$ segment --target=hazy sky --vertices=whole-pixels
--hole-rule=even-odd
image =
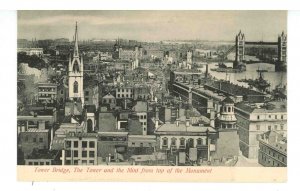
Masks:
[[[241,30],[245,33],[246,39],[250,41],[254,40],[277,41],[277,35],[283,31],[287,31],[287,11],[18,11],[18,38],[23,38],[30,39],[35,38],[40,39],[67,38],[72,39],[74,32],[75,21],[78,21],[79,33],[79,40],[84,40],[93,38],[98,39],[115,39],[118,37],[122,38],[148,41],[167,40],[173,40],[177,39],[184,40],[192,40],[196,39],[205,40],[226,40],[233,41],[236,34]]]

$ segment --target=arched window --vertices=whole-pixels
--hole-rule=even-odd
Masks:
[[[180,138],[180,147],[185,147],[185,138],[181,137],[183,138]]]
[[[87,130],[88,132],[92,132],[93,130],[93,123],[91,119],[88,119],[87,122]]]
[[[231,107],[228,107],[228,112],[231,112]]]
[[[168,146],[168,139],[169,138],[165,137],[161,140],[163,140],[163,142],[162,146]]]
[[[78,93],[78,82],[76,80],[73,85],[73,91],[74,93]]]
[[[176,138],[174,136],[171,140],[171,146],[176,146]]]
[[[202,138],[198,138],[197,141],[197,145],[203,145],[203,141]]]
[[[79,65],[76,59],[73,66],[73,72],[79,72]]]

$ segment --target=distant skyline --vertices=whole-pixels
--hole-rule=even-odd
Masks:
[[[44,39],[67,38],[71,41],[74,34],[75,22],[78,21],[79,40],[98,39],[115,39],[119,38],[136,40],[141,41],[182,40],[233,41],[237,33],[241,30],[245,34],[246,40],[253,41],[276,41],[279,34],[283,31],[287,32],[287,11],[18,11],[18,39]]]

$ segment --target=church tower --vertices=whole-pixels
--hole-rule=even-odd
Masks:
[[[70,100],[79,101],[81,101],[82,105],[84,104],[84,100],[83,83],[83,60],[82,56],[79,55],[78,42],[78,34],[77,21],[76,24],[75,28],[74,45],[74,51],[72,56],[70,53],[69,64],[68,76],[69,78],[69,96]]]

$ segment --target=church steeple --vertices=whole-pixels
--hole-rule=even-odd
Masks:
[[[75,37],[74,42],[74,52],[73,57],[79,57],[78,41],[78,31],[77,22],[76,20],[75,32],[74,39]]]
[[[69,81],[69,98],[72,100],[79,101],[79,99],[83,105],[84,103],[83,83],[83,58],[79,56],[78,41],[78,30],[77,23],[76,21],[74,40],[74,47],[73,58],[70,54],[69,63],[69,69],[68,73]]]

